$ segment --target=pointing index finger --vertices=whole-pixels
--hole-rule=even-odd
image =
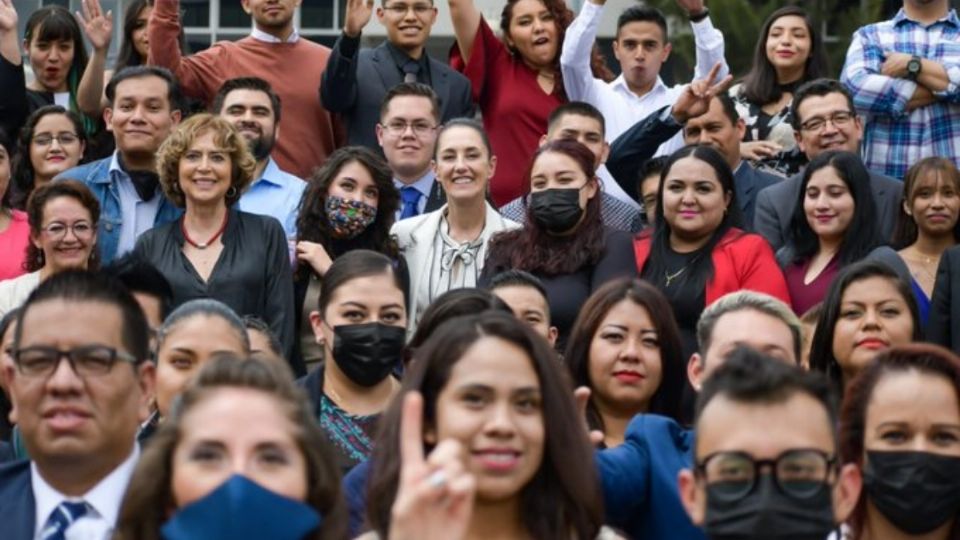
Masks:
[[[400,441],[401,465],[403,469],[419,466],[424,463],[422,422],[423,406],[423,399],[420,393],[415,391],[410,391],[403,398],[400,432]]]

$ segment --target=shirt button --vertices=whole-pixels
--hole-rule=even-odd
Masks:
[[[112,232],[113,228],[113,224],[110,223],[106,223],[105,226],[105,230],[108,232]]]

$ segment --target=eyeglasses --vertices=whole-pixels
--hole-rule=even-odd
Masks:
[[[756,460],[750,455],[744,452],[718,452],[710,455],[696,465],[696,472],[711,488],[723,492],[729,500],[734,501],[744,498],[754,490],[763,468],[770,467],[776,486],[786,495],[801,499],[806,499],[816,494],[828,484],[828,480],[836,462],[836,457],[815,449],[792,449],[781,454],[774,460]]]
[[[75,237],[82,239],[89,239],[93,233],[93,225],[86,221],[79,221],[70,225],[60,222],[53,222],[40,229],[48,236],[55,241],[61,239],[65,236],[68,229],[72,232]]]
[[[432,10],[433,6],[429,4],[424,4],[418,3],[413,5],[399,4],[392,4],[383,8],[387,12],[396,17],[404,17],[411,9],[417,17],[422,17]]]
[[[836,127],[844,126],[850,123],[855,116],[853,112],[847,111],[841,111],[831,114],[828,118],[818,117],[814,117],[800,124],[801,131],[814,132],[822,130],[825,126],[828,120]]]
[[[117,359],[134,364],[137,363],[137,359],[129,354],[104,345],[89,345],[66,350],[45,346],[34,346],[11,350],[10,353],[21,374],[27,377],[48,377],[55,372],[62,358],[66,358],[74,372],[80,377],[97,376],[104,375],[110,372]]]
[[[408,128],[411,128],[415,136],[419,138],[425,137],[432,131],[436,129],[436,126],[433,126],[425,122],[414,122],[410,123],[399,120],[395,120],[385,124],[380,125],[387,130],[389,134],[396,136],[400,136],[404,134]]]
[[[35,136],[32,140],[33,144],[42,147],[50,146],[55,139],[61,146],[71,145],[79,141],[79,137],[75,134],[71,133],[61,133],[58,135],[42,134]]]

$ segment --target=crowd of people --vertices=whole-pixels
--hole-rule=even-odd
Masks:
[[[801,3],[776,10],[765,20],[747,73],[730,73],[723,38],[704,0],[675,0],[688,20],[673,20],[641,2],[618,14],[612,50],[620,75],[608,68],[596,40],[606,0],[585,0],[576,14],[561,0],[505,0],[497,32],[472,0],[447,0],[455,41],[447,59],[431,57],[426,46],[439,13],[432,0],[346,0],[342,32],[331,50],[301,36],[294,23],[300,0],[242,0],[253,21],[250,36],[187,53],[179,0],[133,0],[123,6],[120,55],[108,66],[115,19],[94,0],[84,0],[76,15],[54,4],[27,14],[0,0],[0,537],[12,540],[348,539],[960,540],[960,315],[960,138],[960,18],[947,0],[904,0],[896,16],[856,30],[843,66],[829,66],[821,30]],[[671,52],[668,30],[688,24],[697,50],[693,78],[669,87],[660,73]],[[387,37],[371,49],[362,34],[375,13]]]

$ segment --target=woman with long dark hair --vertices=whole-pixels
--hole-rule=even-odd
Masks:
[[[901,274],[910,284],[918,304],[922,324],[926,325],[929,316],[931,299],[941,257],[945,251],[960,242],[960,172],[951,160],[937,157],[928,157],[919,161],[909,169],[903,183],[903,201],[898,216],[891,247],[882,246],[874,250],[868,257],[884,261]]]
[[[875,201],[871,187],[870,174],[858,155],[847,152],[829,151],[819,155],[805,169],[791,220],[789,235],[785,246],[778,251],[777,256],[786,277],[793,309],[799,316],[821,301],[834,278],[844,266],[862,259],[881,243]]]
[[[387,412],[372,460],[373,468],[368,494],[368,522],[374,531],[365,538],[423,538],[422,530],[432,517],[450,517],[443,531],[446,538],[476,537],[481,534],[499,538],[593,539],[603,535],[599,483],[592,461],[590,444],[582,424],[572,420],[578,415],[569,387],[557,366],[558,359],[544,339],[510,315],[492,312],[455,319],[443,324],[419,351],[403,382],[402,399],[395,399]],[[436,461],[446,461],[447,467],[434,467]],[[425,461],[422,456],[432,451],[436,454]],[[466,450],[459,454],[449,452],[456,447]]]
[[[777,266],[772,250],[762,237],[743,231],[741,213],[736,199],[733,174],[723,156],[713,148],[702,146],[686,146],[671,155],[661,173],[653,235],[640,235],[634,241],[636,264],[641,277],[659,288],[669,300],[681,334],[685,358],[696,351],[696,325],[703,310],[715,300],[730,292],[745,289],[766,293],[785,302],[789,299],[783,275]]]
[[[634,416],[643,413],[655,413],[680,421],[682,392],[685,385],[685,359],[682,355],[680,337],[669,302],[657,289],[645,281],[623,278],[608,283],[595,292],[584,305],[570,335],[564,357],[576,387],[589,387],[591,392],[587,407],[588,428],[604,433],[604,447],[617,446],[623,442],[627,425]]]
[[[58,105],[45,105],[31,113],[20,133],[17,143],[16,157],[13,164],[12,195],[11,203],[17,208],[22,209],[33,190],[50,182],[59,174],[76,166],[84,161],[87,139],[80,116]]]
[[[295,323],[298,335],[299,352],[308,368],[323,360],[323,348],[316,343],[309,315],[316,307],[316,300],[320,295],[323,278],[333,261],[348,251],[362,249],[379,252],[395,260],[401,260],[397,243],[390,233],[399,203],[399,193],[393,184],[391,171],[381,158],[369,149],[357,145],[336,150],[311,177],[301,199],[297,220],[296,264],[294,281]]]
[[[502,206],[524,194],[525,183],[522,174],[546,129],[550,113],[559,105],[567,101],[559,61],[565,30],[574,19],[574,14],[563,0],[508,0],[502,9],[500,23],[502,39],[495,35],[473,0],[448,0],[456,42],[451,54],[451,64],[471,81],[474,100],[481,109],[485,128],[499,162],[497,172],[491,180],[491,195],[496,206]],[[595,49],[592,64],[594,75],[605,80],[613,79],[600,54]]]
[[[807,159],[797,146],[792,125],[791,104],[796,89],[804,83],[827,75],[827,58],[818,28],[804,9],[794,6],[786,6],[775,11],[764,22],[754,52],[752,66],[740,84],[733,86],[729,92],[737,104],[739,116],[745,120],[747,127],[741,148],[741,155],[756,165],[790,177],[801,170]]]
[[[850,384],[842,407],[839,435],[840,457],[844,462],[857,464],[863,472],[863,486],[859,500],[848,521],[851,540],[876,540],[892,538],[907,540],[960,540],[960,485],[957,481],[960,468],[960,358],[946,349],[928,344],[899,345],[879,354]]]
[[[909,286],[894,270],[884,263],[876,261],[861,261],[843,270],[831,286],[823,303],[821,314],[812,338],[810,349],[810,369],[824,373],[842,397],[845,388],[856,375],[862,371],[879,352],[890,347],[920,340],[922,336],[917,305]]]
[[[538,149],[532,159],[526,175],[531,193],[526,223],[522,228],[501,233],[491,240],[488,257],[480,281],[485,284],[490,277],[507,270],[524,270],[541,279],[546,289],[553,323],[559,330],[559,346],[563,346],[581,306],[592,293],[606,282],[617,277],[632,277],[636,275],[628,235],[604,227],[600,211],[600,187],[594,169],[595,156],[588,148],[576,141],[558,140],[546,144]]]

